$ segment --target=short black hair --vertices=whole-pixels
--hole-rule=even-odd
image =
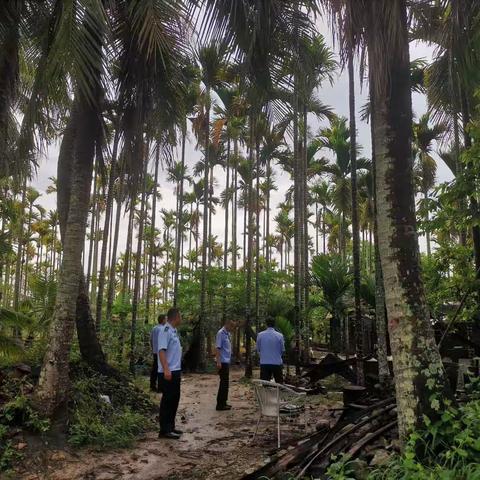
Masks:
[[[168,310],[167,315],[168,320],[172,320],[176,318],[179,313],[180,313],[178,308],[175,308],[173,307]]]
[[[269,327],[274,327],[276,322],[274,317],[272,316],[268,316],[265,321],[268,328]]]
[[[166,317],[165,313],[161,313],[159,314],[157,319],[158,323],[163,323],[165,321],[165,317]]]

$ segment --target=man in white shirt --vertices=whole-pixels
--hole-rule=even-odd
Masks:
[[[158,317],[158,323],[152,330],[150,336],[150,345],[153,357],[152,367],[150,375],[150,391],[158,392],[158,342],[158,334],[160,329],[164,326],[166,319],[166,315],[162,313]]]
[[[159,385],[163,394],[160,405],[160,438],[179,439],[183,432],[175,428],[175,419],[180,399],[182,349],[177,329],[181,322],[181,315],[179,310],[175,308],[171,308],[167,314],[167,323],[159,330],[158,339],[158,359]]]
[[[264,331],[260,332],[257,336],[256,347],[260,357],[260,379],[270,381],[273,375],[276,383],[283,383],[283,361],[282,356],[285,351],[284,338],[282,334],[274,329],[275,323],[275,319],[269,316],[266,321],[267,327]]]

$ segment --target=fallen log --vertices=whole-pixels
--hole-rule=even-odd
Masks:
[[[370,415],[362,415],[363,420],[356,423],[344,426],[329,442],[303,462],[300,473],[294,478],[299,479],[304,477],[309,469],[314,463],[314,462],[320,458],[326,459],[329,462],[331,455],[339,452],[335,451],[332,451],[334,446],[338,447],[334,450],[341,450],[342,446],[338,444],[348,436],[354,432],[378,417],[392,410],[397,406],[395,402],[375,411]]]
[[[355,458],[360,452],[363,448],[384,433],[392,429],[397,426],[397,420],[395,419],[375,431],[370,433],[364,437],[358,442],[350,448],[347,453],[351,458]]]

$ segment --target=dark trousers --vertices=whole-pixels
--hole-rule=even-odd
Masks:
[[[181,371],[172,371],[172,379],[169,381],[165,380],[163,372],[159,374],[159,386],[163,394],[160,405],[160,429],[161,433],[167,433],[172,432],[175,428],[175,419],[180,399]]]
[[[158,375],[159,377],[158,370],[158,356],[157,354],[153,354],[153,359],[152,366],[150,374],[150,390],[154,391],[158,391],[157,384],[158,382],[159,384]]]
[[[229,388],[229,363],[222,363],[218,373],[219,373],[220,380],[218,392],[217,397],[217,407],[223,407],[227,404]]]
[[[283,383],[283,365],[278,365],[264,364],[260,366],[260,379],[262,380],[271,381],[272,375],[276,383]]]

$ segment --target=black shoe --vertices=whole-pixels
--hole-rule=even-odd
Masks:
[[[223,406],[217,406],[216,409],[218,411],[224,411],[231,410],[232,408],[232,406],[227,404]]]
[[[183,431],[178,429],[174,429],[173,432],[174,433],[178,435],[182,435],[184,433]]]
[[[160,432],[158,437],[161,438],[173,439],[177,440],[180,439],[180,435],[172,431],[173,432],[168,432],[166,433]]]

